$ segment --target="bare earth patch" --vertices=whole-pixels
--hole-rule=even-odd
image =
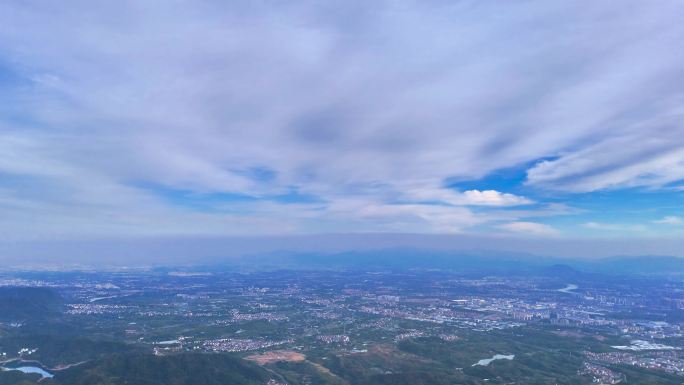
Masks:
[[[245,359],[253,361],[261,365],[282,361],[295,362],[301,362],[305,361],[306,357],[302,354],[298,352],[286,350],[277,350],[258,354],[250,355]]]
[[[586,336],[583,334],[578,332],[570,331],[554,331],[552,333],[562,337],[582,338],[582,337]]]

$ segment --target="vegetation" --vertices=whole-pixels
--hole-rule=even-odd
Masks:
[[[267,371],[249,362],[234,356],[222,354],[204,354],[186,353],[168,356],[157,356],[146,354],[120,354],[84,364],[58,373],[54,380],[54,385],[211,385],[264,385],[270,377]]]
[[[0,321],[22,321],[28,319],[40,319],[52,316],[59,315],[63,305],[63,300],[56,292],[48,288],[34,287],[0,287]]]

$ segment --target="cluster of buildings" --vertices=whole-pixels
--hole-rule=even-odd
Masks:
[[[130,306],[120,305],[106,305],[102,304],[82,303],[76,304],[69,304],[68,307],[67,314],[74,315],[91,315],[114,314],[120,314],[127,311],[131,308]]]
[[[675,351],[655,351],[644,354],[621,352],[609,352],[599,353],[585,352],[585,357],[594,362],[627,365],[643,368],[665,371],[665,372],[684,376],[684,357],[681,357],[681,354]]]
[[[242,313],[237,310],[232,310],[232,317],[234,321],[244,321],[265,320],[270,322],[281,321],[288,321],[289,319],[287,316],[280,314],[269,312],[247,313]]]
[[[227,339],[218,339],[203,341],[202,346],[206,351],[221,352],[238,352],[262,349],[294,342],[292,339],[286,340],[274,341],[266,340],[244,339],[225,338]]]
[[[415,330],[411,330],[411,331],[404,333],[398,334],[400,335],[395,336],[394,340],[395,342],[399,342],[404,340],[413,338],[417,338],[425,336],[425,333],[421,331]]]
[[[606,385],[610,385],[615,384],[622,382],[626,377],[622,374],[614,371],[604,366],[599,365],[591,363],[585,362],[581,368],[578,372],[579,375],[586,376],[592,376],[592,382],[596,384]]]
[[[333,343],[349,343],[351,338],[347,335],[341,334],[336,334],[334,335],[321,335],[317,336],[317,339],[323,342],[328,344]]]

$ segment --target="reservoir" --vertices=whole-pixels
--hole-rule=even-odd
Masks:
[[[473,366],[487,366],[492,362],[496,360],[501,360],[503,359],[508,360],[512,360],[516,357],[515,356],[514,354],[508,355],[495,354],[492,358],[484,359],[479,360],[477,363],[472,365]]]
[[[566,284],[568,285],[564,288],[560,289],[557,290],[560,292],[573,294],[575,293],[574,290],[578,289],[578,285],[572,284]]]
[[[54,376],[48,372],[41,368],[33,366],[22,366],[20,367],[10,367],[12,368],[4,367],[0,367],[1,371],[18,371],[29,374],[39,374],[43,378],[51,378]]]

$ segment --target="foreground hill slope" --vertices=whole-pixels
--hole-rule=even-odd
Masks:
[[[34,287],[0,287],[0,321],[21,321],[29,319],[38,319],[60,314],[63,307],[63,300],[57,292],[48,288]]]
[[[218,354],[182,354],[167,356],[156,356],[149,354],[134,354],[132,355],[114,355],[103,359],[90,362],[58,373],[51,382],[57,385],[196,385],[264,385],[271,377],[268,372],[254,364],[234,356]]]

